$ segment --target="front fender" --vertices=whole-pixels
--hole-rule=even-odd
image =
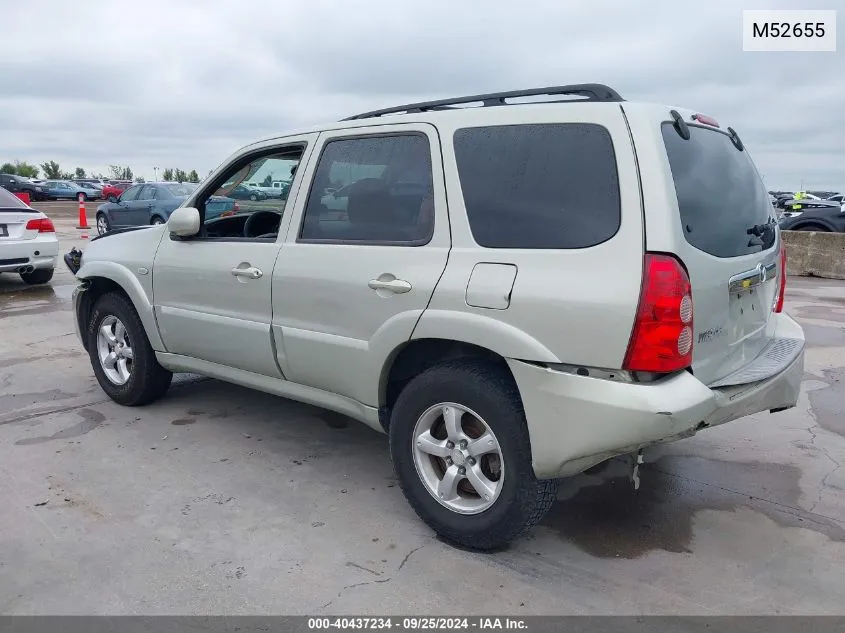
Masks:
[[[83,263],[76,275],[80,280],[93,280],[97,278],[108,279],[120,286],[130,299],[140,318],[152,348],[156,351],[167,351],[162,342],[155,319],[152,305],[147,291],[133,272],[124,265],[111,261],[96,260],[86,263],[83,258]]]

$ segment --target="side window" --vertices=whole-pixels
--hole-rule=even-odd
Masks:
[[[418,245],[428,243],[432,236],[434,219],[432,174],[429,142],[425,135],[415,133],[332,140],[326,143],[316,168],[309,194],[300,231],[300,240],[359,242]]]
[[[142,187],[140,185],[136,185],[124,191],[120,196],[120,202],[132,201],[136,200],[139,194]]]
[[[200,196],[195,204],[200,211],[203,222],[200,238],[245,238],[275,241],[286,206],[290,184],[303,154],[304,146],[300,144],[272,150],[264,154],[236,161],[229,170],[211,184],[214,191]],[[284,183],[285,187],[274,186],[275,183]]]
[[[148,185],[144,185],[141,189],[138,195],[137,200],[151,200],[155,199],[155,187]]]
[[[590,247],[608,240],[618,231],[621,221],[621,204],[615,155],[611,135],[602,125],[583,123],[496,126],[460,129],[454,135],[455,154],[463,197],[473,237],[479,245],[490,248],[571,249]]]

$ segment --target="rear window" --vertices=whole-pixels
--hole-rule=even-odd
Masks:
[[[29,210],[29,207],[19,198],[0,186],[0,210],[4,209],[23,210]]]
[[[621,211],[618,177],[612,139],[606,128],[596,124],[569,123],[517,125],[468,128],[456,131],[454,138],[455,153],[464,201],[472,233],[477,244],[488,248],[574,249],[594,246],[611,238],[619,230]]]
[[[691,137],[685,141],[669,122],[662,125],[662,133],[673,177],[685,238],[694,247],[717,257],[728,258],[759,252],[773,246],[775,234],[773,225],[766,229],[759,238],[748,233],[752,227],[767,224],[774,212],[767,191],[747,152],[738,150],[727,134],[711,128],[689,126]]]

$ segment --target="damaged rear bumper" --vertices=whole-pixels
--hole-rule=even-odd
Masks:
[[[788,365],[771,378],[743,385],[711,389],[686,370],[652,383],[628,383],[567,373],[516,360],[507,360],[522,396],[532,448],[533,467],[537,478],[546,479],[575,474],[616,455],[631,453],[650,445],[688,437],[703,429],[756,413],[793,407],[797,402],[804,371],[804,346],[802,329],[786,315],[777,315],[790,322],[785,324],[794,336],[800,337],[800,349]]]

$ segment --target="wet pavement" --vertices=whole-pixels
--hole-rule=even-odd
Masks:
[[[49,287],[28,288],[11,275],[0,275],[0,588],[0,614],[359,613],[658,614],[845,613],[845,468],[845,282],[790,278],[786,309],[805,326],[809,343],[803,392],[797,408],[774,415],[754,415],[647,453],[639,492],[631,489],[625,460],[616,460],[563,483],[554,510],[527,537],[492,555],[461,551],[437,540],[407,505],[392,474],[385,437],[341,416],[216,381],[183,376],[162,401],[140,409],[116,406],[99,389],[75,335],[69,305],[73,277],[61,269]],[[79,241],[74,219],[57,214],[63,253]]]

